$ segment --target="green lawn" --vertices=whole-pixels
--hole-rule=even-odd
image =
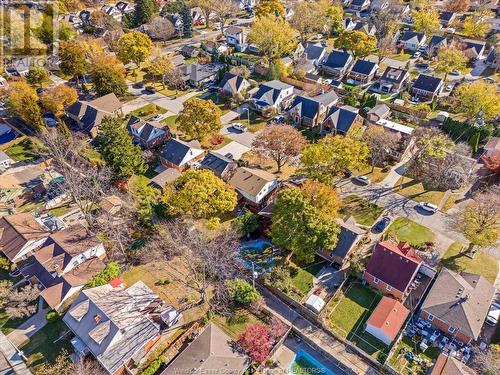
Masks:
[[[499,270],[498,261],[494,258],[479,251],[478,250],[473,259],[470,258],[460,253],[460,250],[465,246],[458,242],[454,242],[447,250],[441,260],[441,265],[451,270],[458,272],[464,271],[467,272],[481,275],[491,283],[494,283]]]
[[[214,322],[227,334],[234,340],[237,340],[240,334],[243,333],[248,325],[258,323],[263,323],[258,317],[251,313],[247,310],[243,309],[238,309],[229,317],[225,317],[217,315],[213,318]]]
[[[211,93],[211,94],[202,98],[205,100],[209,100],[211,101],[219,107],[223,115],[229,112],[230,112],[231,109],[227,107],[226,106],[227,101],[226,100],[215,93]]]
[[[407,242],[411,245],[417,247],[424,247],[426,243],[434,242],[435,235],[430,229],[413,221],[403,217],[399,217],[391,224],[387,230],[386,234],[391,237],[395,237],[398,241]]]
[[[421,374],[425,374],[425,369],[414,361],[410,362],[404,356],[402,349],[404,348],[411,351],[416,354],[421,358],[427,361],[429,364],[439,356],[439,349],[434,347],[429,347],[423,354],[417,344],[416,346],[408,336],[404,336],[403,338],[396,348],[392,356],[388,360],[388,364],[400,373],[404,375]]]
[[[432,190],[425,187],[420,181],[414,180],[408,177],[401,177],[394,187],[396,192],[413,200],[431,203],[439,206],[442,199],[445,193],[444,191]]]
[[[145,106],[135,110],[130,113],[133,117],[134,116],[145,119],[151,118],[153,116],[157,114],[163,114],[167,112],[164,108],[160,107],[153,103],[152,103],[145,105]]]
[[[382,181],[387,176],[390,171],[390,167],[385,168],[375,167],[373,168],[373,172],[371,166],[366,167],[366,168],[359,171],[353,171],[355,175],[363,175],[367,177],[371,180],[372,183],[378,183]]]
[[[345,215],[352,215],[355,219],[358,224],[366,226],[372,226],[381,214],[383,212],[384,208],[377,205],[371,202],[367,199],[360,197],[356,195],[349,195],[343,199],[343,204],[342,213]]]
[[[261,130],[266,126],[267,122],[267,120],[263,117],[252,111],[246,112],[248,111],[244,111],[236,122],[240,122],[242,123],[246,126],[248,126],[248,131],[252,132],[253,133],[257,132]]]
[[[54,322],[49,323],[41,329],[28,340],[18,347],[24,352],[28,359],[27,363],[30,368],[34,368],[46,361],[53,362],[63,349],[68,353],[72,353],[72,347],[69,341],[60,338],[61,334],[68,331],[67,326],[63,323],[62,319],[59,319]]]
[[[32,152],[32,143],[27,137],[26,139],[17,144],[12,146],[8,148],[4,151],[11,159],[17,162],[21,162],[25,161],[29,162],[37,158]]]
[[[364,286],[357,282],[349,285],[347,291],[338,295],[332,303],[332,308],[330,316],[330,327],[342,337],[346,338],[367,353],[377,358],[380,352],[386,354],[388,351],[388,347],[370,334],[364,332],[365,324],[371,313],[375,308],[382,297],[379,293],[372,289]]]
[[[104,166],[105,162],[100,152],[95,149],[91,147],[87,147],[81,151],[81,156],[82,156],[89,161],[92,165],[97,166]]]
[[[73,208],[69,203],[62,206],[50,209],[48,212],[53,215],[59,217],[64,215],[72,211]]]

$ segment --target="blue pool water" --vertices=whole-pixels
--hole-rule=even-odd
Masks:
[[[328,368],[324,365],[318,360],[305,351],[299,350],[296,355],[289,367],[291,373],[297,375],[340,375],[344,373],[340,371],[338,372]]]
[[[241,260],[243,264],[247,267],[251,269],[253,263],[255,271],[260,273],[269,271],[273,264],[274,252],[273,246],[271,242],[264,240],[258,240],[256,241],[252,241],[242,245],[239,251]]]

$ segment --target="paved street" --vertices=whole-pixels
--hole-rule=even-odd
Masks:
[[[2,332],[0,332],[0,375],[11,375],[15,374],[20,375],[31,375],[31,373],[26,366],[22,359],[17,352],[16,348]]]

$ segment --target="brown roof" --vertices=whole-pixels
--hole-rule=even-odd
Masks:
[[[482,276],[463,272],[459,274],[446,268],[443,268],[429,292],[422,306],[423,310],[437,318],[458,329],[464,334],[471,338],[477,339],[487,315],[495,292],[494,287],[485,279]]]
[[[28,213],[20,213],[0,218],[0,249],[8,259],[12,261],[18,254],[28,241],[47,237],[48,233],[44,227],[37,221],[35,219],[33,215]]]
[[[229,184],[235,188],[243,191],[253,196],[257,195],[267,183],[276,179],[274,175],[266,171],[258,169],[253,169],[242,167],[243,168],[238,168],[233,176],[229,181]]]
[[[89,106],[90,105],[95,108],[106,112],[112,113],[118,110],[122,107],[121,103],[114,93],[111,93],[95,99],[89,102]]]
[[[384,296],[379,303],[368,319],[367,324],[382,330],[391,340],[391,341],[395,339],[405,321],[409,314],[409,310],[403,306],[400,302],[394,299]]]
[[[449,357],[443,354],[440,354],[430,374],[431,375],[474,375],[477,373],[460,361],[452,357]]]
[[[93,247],[98,245],[102,242],[86,228],[82,224],[77,224],[60,231],[52,234],[47,242],[54,242],[68,254],[74,256],[84,252]]]
[[[112,196],[107,196],[102,199],[100,203],[100,208],[106,212],[110,212],[117,208],[121,208],[122,204],[123,206],[123,201],[118,197],[114,195],[110,195]]]
[[[486,144],[484,147],[484,149],[492,151],[493,150],[500,150],[500,137],[492,137]]]

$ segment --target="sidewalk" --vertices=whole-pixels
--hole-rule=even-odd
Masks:
[[[0,332],[0,375],[11,374],[12,369],[16,375],[33,375],[28,369],[22,359],[18,354],[16,348],[2,332]]]
[[[49,310],[48,308],[37,311],[38,312],[7,335],[8,339],[15,345],[18,346],[27,340],[47,324],[46,315]]]
[[[391,188],[397,183],[404,173],[405,171],[404,165],[408,162],[411,157],[412,156],[407,156],[393,167],[388,174],[380,183],[380,185],[384,187]]]

